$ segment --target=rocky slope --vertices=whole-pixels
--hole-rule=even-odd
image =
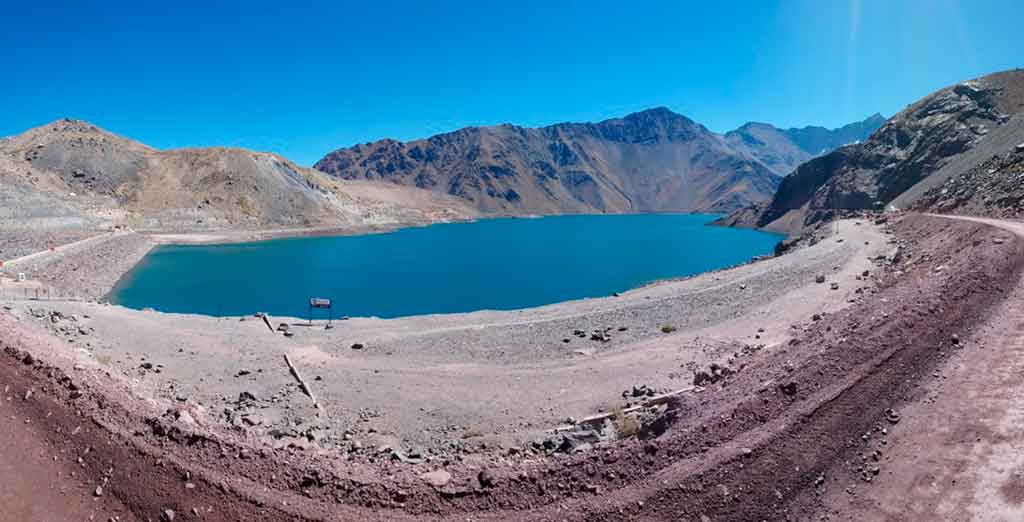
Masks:
[[[1005,154],[998,154],[982,164],[949,179],[939,186],[929,190],[914,203],[914,209],[919,211],[955,213],[998,218],[1019,218],[1024,216],[1024,142]]]
[[[1009,150],[1024,138],[1024,70],[1011,70],[964,82],[938,91],[913,104],[889,120],[865,142],[844,147],[805,163],[783,181],[773,199],[764,207],[744,209],[723,220],[723,224],[761,227],[794,233],[843,211],[881,209],[888,205],[898,208],[907,208],[926,191],[954,176]]]
[[[180,230],[277,228],[284,227],[350,227],[423,223],[474,216],[475,212],[457,199],[387,184],[338,180],[296,165],[278,155],[226,148],[189,149],[161,151],[110,133],[83,121],[60,120],[0,142],[0,229],[89,230],[119,224],[141,229]]]
[[[314,167],[338,178],[384,180],[462,197],[483,211],[507,214],[593,212],[727,211],[769,199],[781,178],[796,164],[814,155],[796,140],[807,130],[783,131],[761,124],[722,136],[685,117],[662,107],[596,123],[564,123],[541,128],[525,128],[511,125],[472,127],[411,142],[384,140],[334,151],[319,161]]]

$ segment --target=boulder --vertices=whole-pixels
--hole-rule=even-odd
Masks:
[[[481,486],[485,488],[489,488],[494,487],[496,482],[496,478],[493,472],[492,473],[489,469],[485,469],[480,471],[477,478]]]
[[[433,471],[421,474],[419,477],[432,486],[437,488],[441,488],[447,485],[452,480],[452,476],[449,472],[442,470]]]

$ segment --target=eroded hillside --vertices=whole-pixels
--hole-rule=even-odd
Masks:
[[[278,155],[231,148],[204,148],[161,151],[113,134],[84,121],[60,120],[0,142],[0,194],[6,251],[0,245],[0,256],[9,256],[40,245],[18,247],[24,234],[41,233],[57,243],[119,224],[144,230],[181,231],[299,227],[366,227],[416,224],[471,218],[476,212],[455,198],[398,186],[333,179],[311,169],[300,167]]]
[[[797,164],[815,155],[798,142],[803,132],[821,131],[826,141],[854,137],[872,124],[870,119],[852,129],[832,131],[822,128],[780,130],[765,124],[751,124],[724,136],[712,132],[697,122],[662,107],[596,123],[564,123],[541,128],[527,128],[511,125],[466,128],[426,139],[407,142],[384,140],[334,151],[315,164],[315,168],[339,178],[383,180],[457,196],[486,212],[513,214],[533,213],[703,211],[721,212],[769,200],[782,177]]]

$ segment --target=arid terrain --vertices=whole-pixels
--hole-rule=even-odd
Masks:
[[[1024,391],[1024,229],[1020,191],[1024,73],[1016,69],[964,82],[934,92],[882,124],[877,118],[832,131],[749,125],[721,137],[680,115],[654,110],[596,124],[565,124],[533,130],[509,126],[466,129],[420,142],[383,141],[330,154],[314,171],[271,154],[232,149],[157,150],[75,120],[61,120],[0,142],[0,417],[0,483],[4,517],[21,520],[208,521],[378,520],[499,521],[1024,520],[1024,438],[1019,429]],[[327,322],[263,314],[217,317],[128,309],[104,301],[119,279],[157,244],[234,242],[313,234],[355,234],[501,214],[647,211],[733,207],[754,188],[766,197],[782,183],[768,202],[742,208],[718,223],[788,232],[774,256],[684,279],[661,281],[618,294],[527,309],[384,319],[356,317]],[[629,162],[666,168],[645,171],[637,185],[623,191],[618,176]],[[710,192],[678,190],[679,171],[713,177]],[[533,191],[536,171],[549,172],[565,191]],[[567,171],[519,162],[542,157],[564,162]],[[882,125],[863,142],[840,146],[878,124]]]
[[[157,150],[82,121],[65,118],[0,141],[0,261],[9,261],[38,251],[116,230],[199,233],[204,231],[243,237],[254,234],[309,233],[311,229],[336,233],[362,233],[439,222],[469,220],[479,213],[455,198],[389,184],[332,179],[313,169],[304,168],[274,154],[227,148]]]
[[[35,460],[5,458],[4,480],[20,484],[7,495],[26,516],[139,519],[212,520],[622,520],[899,519],[910,508],[918,519],[1011,520],[1020,515],[1020,468],[1009,457],[1016,446],[1014,391],[1021,384],[1012,367],[1023,244],[1017,224],[912,215],[842,220],[829,237],[787,255],[693,278],[660,283],[615,296],[525,310],[383,320],[356,318],[335,323],[333,330],[289,318],[214,318],[128,310],[95,302],[7,299],[0,316],[5,354],[0,375],[11,452],[33,455]],[[986,397],[983,416],[977,415],[979,397]],[[970,393],[941,393],[950,386]]]

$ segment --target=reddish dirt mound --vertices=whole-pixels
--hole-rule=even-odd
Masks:
[[[1007,235],[987,226],[912,215],[892,227],[902,247],[895,259],[879,260],[880,284],[864,300],[836,314],[808,322],[803,333],[787,347],[736,357],[742,370],[680,400],[655,428],[643,431],[639,438],[579,454],[484,468],[454,462],[448,469],[455,478],[439,490],[398,470],[392,477],[347,468],[331,457],[295,449],[270,450],[251,447],[229,436],[184,430],[170,417],[154,417],[105,395],[104,385],[81,390],[61,372],[36,361],[26,364],[17,339],[5,339],[0,378],[14,397],[34,388],[34,397],[17,405],[17,416],[32,419],[39,447],[61,447],[72,464],[82,459],[76,479],[85,489],[106,479],[104,500],[112,511],[123,505],[139,518],[156,520],[169,508],[181,519],[220,520],[390,520],[423,519],[482,520],[775,520],[812,517],[820,507],[817,493],[839,485],[842,474],[873,474],[873,466],[858,461],[867,439],[878,440],[899,426],[896,412],[914,395],[918,379],[927,373],[976,325],[1019,279],[1024,263],[1024,246],[1018,240],[993,241]],[[3,462],[14,461],[20,449],[3,448]]]

